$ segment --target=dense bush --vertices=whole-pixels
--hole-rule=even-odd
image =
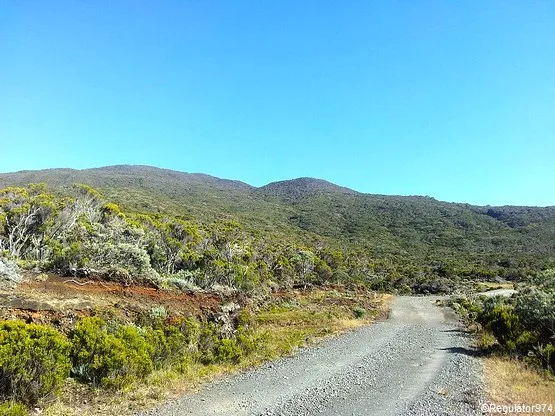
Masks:
[[[539,233],[542,243],[535,246],[526,239],[526,246],[544,247],[541,258],[533,248],[522,254],[522,234],[492,227],[491,212],[474,212],[472,207],[443,206],[436,201],[370,198],[365,209],[344,199],[323,209],[330,201],[306,199],[301,205],[289,206],[283,212],[302,210],[282,223],[281,208],[261,223],[251,219],[264,217],[281,204],[268,206],[263,203],[254,212],[238,206],[225,212],[226,221],[198,207],[184,210],[182,204],[177,210],[164,208],[169,201],[163,197],[155,207],[147,203],[135,211],[129,211],[136,201],[128,200],[125,192],[112,194],[123,207],[104,199],[100,193],[89,186],[77,185],[65,198],[50,192],[44,184],[0,189],[0,256],[10,258],[22,265],[82,276],[92,276],[128,284],[147,284],[157,287],[190,290],[221,288],[249,293],[298,285],[334,283],[360,285],[377,290],[404,293],[447,293],[459,286],[464,279],[497,279],[528,280],[543,273],[536,270],[554,266],[544,254],[551,251],[551,240]],[[542,218],[527,214],[521,225],[541,219],[548,226],[554,211]],[[140,190],[147,200],[151,200],[152,195]],[[507,215],[518,217],[524,213],[515,212]],[[218,203],[225,203],[226,198],[218,198]]]
[[[157,274],[152,268],[150,264],[150,259],[144,248],[136,244],[123,241],[115,242],[105,241],[101,238],[97,237],[97,241],[94,240],[88,241],[83,245],[83,251],[90,260],[91,266],[102,270],[106,270],[105,276],[111,280],[118,281],[130,284],[134,282],[141,282],[153,279],[157,279]]]
[[[5,321],[0,324],[0,395],[3,400],[12,399],[30,405],[34,405],[41,399],[46,398],[55,393],[67,377],[71,366],[68,353],[69,345],[65,337],[55,330],[44,326],[33,324],[28,324],[18,321]]]
[[[362,319],[365,315],[367,311],[363,307],[359,306],[357,306],[353,308],[353,313],[356,319]]]
[[[189,344],[185,335],[181,332],[178,326],[168,326],[163,329],[155,329],[148,327],[143,329],[145,340],[148,345],[150,358],[155,368],[159,369],[163,367],[179,360],[188,353]]]
[[[515,350],[516,346],[516,340],[523,331],[520,322],[519,317],[512,306],[501,303],[486,302],[483,310],[478,316],[478,322],[482,324],[484,328],[492,333],[499,342],[501,346],[511,351]]]
[[[23,404],[15,402],[8,401],[6,402],[0,403],[0,416],[27,416],[28,412],[27,413],[27,408]]]
[[[237,326],[232,336],[226,335],[223,333],[220,326],[214,322],[202,322],[198,336],[198,355],[201,362],[205,364],[222,363],[228,362],[233,363],[238,363],[246,356],[256,351],[265,341],[264,335],[256,335],[251,326],[246,322],[248,313],[239,314]]]
[[[537,332],[538,336],[541,340],[555,339],[555,289],[551,288],[540,289],[531,287],[523,288],[514,300],[515,311],[521,319],[526,329]]]
[[[216,361],[221,362],[225,362],[238,363],[241,359],[244,353],[235,339],[223,339],[218,342],[215,352],[214,356]]]
[[[484,331],[494,336],[500,350],[508,353],[522,356],[535,361],[551,371],[555,371],[555,290],[551,288],[539,287],[523,287],[520,292],[509,298],[502,297],[478,298],[473,300],[465,298],[460,298],[453,301],[453,306],[467,321],[479,323]]]
[[[249,313],[243,312],[233,315],[231,333],[225,327],[225,323],[218,321],[218,315],[202,322],[194,318],[170,318],[163,307],[154,307],[142,319],[142,327],[131,324],[121,324],[109,318],[105,320],[97,316],[81,318],[67,337],[53,328],[16,321],[7,321],[0,323],[0,401],[6,401],[0,408],[0,413],[17,415],[22,406],[8,404],[13,401],[20,402],[27,406],[34,406],[42,399],[50,396],[58,390],[64,380],[70,375],[81,382],[97,387],[112,389],[120,389],[158,369],[171,368],[181,372],[195,360],[204,364],[227,363],[237,363],[246,355],[252,353],[258,349],[261,338],[255,335],[251,325],[254,321]]]
[[[98,317],[80,319],[70,337],[72,344],[72,359],[73,365],[72,374],[80,380],[105,387],[121,388],[137,378],[145,376],[153,370],[154,365],[151,357],[153,350],[137,327],[130,325],[121,326],[115,333],[109,333],[103,320]],[[158,337],[151,336],[151,340]]]
[[[216,362],[216,356],[215,354],[219,344],[220,338],[219,340],[216,324],[212,322],[204,322],[201,326],[199,333],[199,346],[198,348],[201,362],[208,364]]]
[[[195,318],[182,318],[167,324],[155,319],[147,326],[139,327],[132,325],[116,325],[111,328],[99,317],[88,317],[80,320],[70,335],[72,345],[71,356],[73,367],[71,372],[74,377],[84,382],[107,388],[121,388],[138,378],[143,377],[153,371],[182,361],[185,357],[196,357],[204,364],[223,362],[237,363],[246,354],[255,350],[257,341],[251,334],[251,330],[241,324],[232,337],[223,337],[220,323],[208,321],[200,323]]]
[[[198,350],[200,342],[201,330],[201,324],[196,318],[191,317],[189,318],[182,318],[176,321],[172,325],[172,327],[178,328],[180,333],[184,336],[185,341],[185,345],[190,352],[194,352]]]
[[[544,367],[549,369],[553,372],[555,372],[555,345],[551,344],[544,344],[546,345],[541,344],[535,348],[535,352],[540,362]]]

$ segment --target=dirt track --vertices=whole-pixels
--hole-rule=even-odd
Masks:
[[[313,347],[302,350],[299,354],[267,364],[257,369],[208,385],[198,394],[187,394],[178,400],[146,414],[158,416],[179,415],[381,415],[467,415],[480,414],[481,392],[481,365],[468,346],[468,337],[461,332],[452,313],[435,305],[435,298],[411,297],[398,297],[393,304],[390,319],[346,334]]]

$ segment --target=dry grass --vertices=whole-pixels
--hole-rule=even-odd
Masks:
[[[180,371],[174,370],[165,370],[155,371],[145,380],[134,384],[119,392],[112,392],[88,387],[71,380],[66,385],[56,402],[47,407],[42,414],[46,416],[107,416],[118,415],[123,416],[135,414],[138,410],[149,408],[162,401],[179,395],[186,391],[191,391],[201,385],[224,375],[238,371],[239,367],[226,364],[205,366],[196,362],[191,362]]]
[[[485,282],[478,282],[479,290],[482,291],[486,291],[500,289],[514,289],[514,284],[509,282],[505,283]]]
[[[95,390],[74,382],[68,382],[58,400],[42,412],[46,416],[70,416],[115,415],[124,416],[133,414],[138,410],[152,407],[160,402],[196,389],[203,384],[228,374],[234,373],[260,364],[265,361],[289,354],[301,347],[361,326],[386,316],[392,296],[365,292],[345,292],[333,290],[313,290],[304,292],[290,292],[282,294],[276,302],[256,314],[256,335],[262,339],[261,348],[243,359],[239,365],[219,364],[206,366],[194,361],[187,362],[178,369],[157,371],[150,375],[147,380],[133,385],[122,392],[112,393],[101,390]],[[355,307],[363,307],[367,312],[361,319],[357,319],[353,311]]]
[[[515,359],[500,357],[489,357],[485,359],[484,370],[484,374],[488,401],[497,405],[524,404],[528,405],[541,404],[552,404],[552,412],[547,410],[543,413],[533,413],[536,414],[549,414],[553,415],[555,412],[555,378],[544,374],[540,374],[537,370],[530,368],[524,363]]]
[[[390,295],[347,294],[335,291],[318,290],[305,293],[293,293],[280,302],[259,312],[257,317],[258,325],[258,330],[267,340],[263,349],[256,354],[255,360],[263,361],[292,353],[298,348],[308,343],[318,342],[323,339],[369,323],[383,316],[389,308]],[[357,307],[363,307],[367,312],[362,318],[356,319],[353,310]]]

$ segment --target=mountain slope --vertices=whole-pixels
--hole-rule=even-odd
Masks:
[[[190,208],[211,210],[219,200],[225,199],[227,204],[231,207],[236,203],[243,201],[249,194],[252,187],[244,182],[221,179],[205,174],[196,174],[186,173],[146,166],[124,165],[79,170],[69,169],[51,169],[0,174],[0,188],[16,185],[24,186],[30,183],[46,183],[50,187],[65,192],[70,192],[73,184],[86,184],[101,191],[106,198],[116,201],[126,208],[142,211],[167,212],[186,214]]]
[[[555,256],[555,207],[484,207],[443,202],[427,197],[406,197],[363,194],[319,179],[305,178],[276,182],[257,188],[241,182],[220,179],[208,175],[184,173],[144,166],[112,166],[103,168],[80,170],[58,169],[0,174],[0,188],[12,185],[22,185],[32,182],[46,182],[49,186],[62,192],[70,192],[72,183],[84,183],[100,190],[106,199],[115,201],[126,209],[148,212],[163,212],[207,223],[221,217],[236,220],[255,233],[282,233],[298,241],[323,241],[343,250],[347,247],[365,251],[375,258],[405,264],[426,264],[431,267],[442,267],[443,262],[462,268],[521,269],[520,276],[530,268],[545,267],[553,264]]]
[[[267,198],[280,198],[287,201],[292,202],[305,198],[308,196],[325,195],[355,195],[357,192],[348,188],[342,187],[321,179],[309,178],[305,177],[291,180],[273,182],[257,189],[256,193]]]

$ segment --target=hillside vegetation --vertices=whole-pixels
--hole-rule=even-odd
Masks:
[[[178,274],[192,284],[202,287],[216,283],[237,288],[331,282],[363,284],[374,289],[422,292],[445,292],[462,283],[477,279],[492,280],[500,278],[517,281],[526,280],[555,265],[555,207],[485,207],[441,202],[429,197],[406,197],[362,194],[318,179],[304,178],[273,183],[257,189],[241,182],[142,166],[114,166],[105,168],[81,170],[59,169],[0,174],[0,188],[4,188],[0,205],[1,245],[10,257],[58,270],[90,268],[114,275],[114,269],[132,279],[145,277],[156,282]],[[33,231],[15,252],[7,247],[14,221],[38,208],[41,212],[33,217]],[[73,220],[71,226],[61,224],[68,215]],[[45,185],[28,187],[32,183]]]

